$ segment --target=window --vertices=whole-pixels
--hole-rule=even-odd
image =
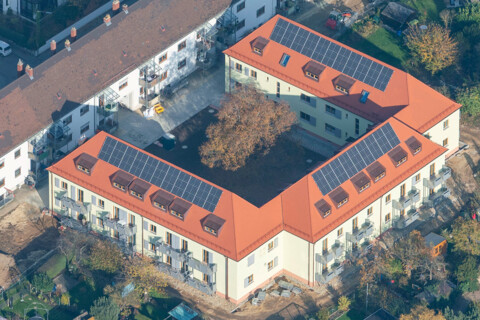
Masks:
[[[80,134],[82,134],[89,130],[89,123],[85,123],[87,124],[82,125],[80,129]]]
[[[277,82],[276,97],[279,98],[280,98],[280,82]]]
[[[97,225],[98,225],[102,228],[104,227],[104,223],[103,219],[102,219],[98,217],[97,218]]]
[[[336,90],[345,94],[348,94],[348,90],[345,88],[337,84],[336,83],[335,88]]]
[[[153,251],[154,253],[156,251],[156,247],[154,243],[149,243],[149,250]]]
[[[359,133],[359,119],[356,118],[355,121],[355,134],[358,135]]]
[[[163,55],[159,57],[159,63],[161,63],[167,60],[167,53],[163,54]]]
[[[208,283],[209,281],[210,283],[209,276],[209,275],[204,273],[203,276],[203,281]]]
[[[202,260],[204,263],[208,263],[210,262],[209,260],[209,256],[208,251],[204,249],[203,251],[203,255],[201,256],[203,256]]]
[[[15,151],[14,156],[15,159],[19,158],[21,155],[21,149],[19,149]]]
[[[341,137],[341,130],[327,123],[325,123],[325,132],[335,136],[337,137]]]
[[[121,90],[128,86],[128,80],[124,80],[124,81],[120,83],[119,88],[119,90]]]
[[[171,246],[172,244],[172,235],[171,233],[167,231],[166,233],[166,237],[165,240],[167,245]]]
[[[119,217],[120,209],[118,207],[114,207],[113,218],[115,220],[119,220],[120,216]]]
[[[448,129],[449,125],[449,120],[448,119],[444,121],[443,124],[443,128],[444,130]]]
[[[168,75],[168,71],[163,72],[160,76],[160,81],[162,81],[166,79],[167,79]]]
[[[182,251],[188,251],[188,241],[184,240],[182,240],[182,248],[181,246]]]
[[[306,70],[305,75],[313,79],[318,81],[319,77],[319,76],[312,73],[308,71],[307,72]]]
[[[300,96],[300,99],[310,104],[311,103],[311,99],[310,96],[308,96],[302,93]]]
[[[326,240],[325,238],[322,242],[322,252],[327,252],[328,250],[328,237]]]
[[[179,69],[179,70],[186,66],[187,63],[186,58],[182,60],[183,61],[178,62],[178,66],[177,69]]]
[[[400,212],[400,216],[403,217],[405,216],[405,209],[402,209]]]
[[[135,197],[139,199],[143,200],[143,195],[139,193],[134,191],[135,190],[130,190],[130,194]]]
[[[257,18],[264,14],[265,12],[265,6],[263,6],[257,10],[256,15]]]
[[[444,139],[442,144],[444,148],[445,147],[448,147],[448,138],[447,138],[445,139]]]
[[[82,116],[86,114],[89,110],[89,106],[87,104],[86,106],[82,106],[80,110],[80,116]]]
[[[268,271],[269,271],[274,268],[275,264],[274,265],[274,260],[273,260],[269,262],[268,263]]]
[[[135,226],[135,215],[131,214],[129,214],[129,219],[128,219],[130,227],[131,226]]]
[[[352,231],[355,232],[358,228],[358,217],[355,217],[352,221]]]
[[[5,178],[1,178],[3,179],[0,179],[0,188],[4,186],[5,184]]]
[[[273,240],[269,242],[268,245],[268,252],[269,252],[275,248],[276,247],[275,242],[275,240]]]
[[[155,225],[151,224],[150,225],[150,232],[154,233],[155,235],[157,232],[157,227]]]
[[[100,199],[98,199],[98,207],[102,208],[106,207],[105,206],[104,200]]]
[[[300,118],[306,121],[310,122],[311,117],[309,117],[311,116],[303,112],[300,112]]]
[[[180,51],[186,48],[186,40],[182,41],[182,42],[178,44],[178,51]]]
[[[68,188],[68,184],[66,182],[62,181],[61,184],[61,188],[65,190],[69,189]]]
[[[385,203],[389,203],[391,200],[391,194],[388,194],[385,198]]]
[[[85,173],[90,174],[90,170],[87,168],[79,164],[77,165],[77,169]]]
[[[166,264],[171,265],[172,265],[172,260],[171,256],[166,256]]]
[[[64,119],[63,120],[63,125],[67,125],[71,123],[72,121],[72,115],[70,115]]]
[[[77,201],[83,202],[84,200],[84,194],[83,190],[79,189],[78,188],[77,195]]]
[[[339,237],[343,235],[343,228],[339,228],[337,231],[337,237]]]
[[[429,194],[430,196],[434,194],[434,192],[435,192],[433,188],[429,189]]]
[[[244,9],[245,7],[245,1],[237,5],[237,13]]]
[[[335,108],[328,105],[325,106],[325,110],[328,114],[329,113],[333,115],[336,115],[336,110]]]
[[[253,283],[254,279],[253,273],[252,275],[248,276],[247,280],[247,284],[249,284]]]
[[[257,79],[257,72],[253,70],[250,71],[250,76],[253,78]]]
[[[404,184],[402,184],[400,188],[400,195],[401,197],[405,197],[406,191],[406,185]]]
[[[15,178],[19,177],[21,174],[21,168],[19,168],[15,170]]]
[[[419,182],[421,178],[421,174],[419,172],[417,175],[416,174],[414,180],[415,178],[415,182]]]
[[[371,207],[367,209],[367,215],[369,216],[373,214],[373,207]]]
[[[281,58],[280,63],[284,68],[287,65],[290,58],[290,56],[288,54],[284,53]]]
[[[5,165],[5,161],[6,160],[2,159],[0,161],[0,169],[2,169]]]
[[[114,230],[113,233],[113,238],[114,238],[118,240],[119,238],[119,231]]]
[[[126,188],[124,188],[126,187],[116,182],[113,182],[113,186],[123,191],[125,191]]]
[[[236,63],[235,66],[235,70],[241,73],[242,71],[242,65],[238,63]]]
[[[391,217],[391,213],[387,213],[385,216],[385,223],[388,223],[390,221]]]
[[[430,176],[434,176],[435,174],[435,163],[434,163],[430,165]]]
[[[244,19],[238,23],[236,28],[237,30],[238,31],[243,28],[245,27],[245,19]]]

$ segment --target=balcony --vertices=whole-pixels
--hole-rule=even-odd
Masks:
[[[337,240],[333,246],[332,245],[332,250],[337,258],[342,256],[342,255],[344,251],[344,245],[342,244],[338,241]]]
[[[365,232],[364,228],[360,228],[362,229],[358,229],[351,234],[349,232],[347,235],[347,239],[352,242],[354,243],[358,243],[362,240],[363,240],[366,235]]]
[[[412,199],[409,197],[402,196],[397,202],[397,200],[393,200],[393,207],[398,210],[403,210],[410,206],[412,203]]]
[[[327,264],[335,258],[335,254],[333,250],[329,250],[327,251],[323,251],[323,253],[317,253],[316,256],[316,261],[323,264]]]
[[[104,220],[105,227],[106,226],[113,230],[118,231],[121,238],[125,237],[129,237],[135,235],[136,233],[136,225],[131,225],[124,221],[116,219],[112,219],[108,218]]]
[[[210,282],[211,283],[204,282],[194,278],[187,277],[185,281],[185,283],[201,291],[206,294],[211,295],[215,294],[216,292],[216,283]]]
[[[420,201],[420,191],[417,189],[413,189],[408,192],[408,196],[411,200],[413,205],[415,203],[416,203]]]
[[[61,214],[60,223],[61,225],[69,228],[75,230],[79,231],[84,232],[88,231],[90,224],[91,223],[86,221],[83,223],[76,219],[74,219],[66,215],[65,213],[63,214],[59,213]]]
[[[425,186],[431,189],[435,188],[444,182],[443,175],[440,173],[438,173],[438,174],[430,176],[430,178],[424,178],[424,186]]]
[[[97,113],[105,117],[107,117],[118,111],[118,103],[117,103],[113,102],[115,103],[110,103],[103,106],[100,106],[95,109],[97,109]]]
[[[114,121],[115,120],[108,118],[110,119],[104,119],[103,122],[101,120],[97,128],[100,130],[104,131],[108,133],[112,133],[115,132],[118,127],[118,122]]]
[[[320,284],[325,284],[331,281],[336,275],[335,270],[331,270],[333,271],[328,271],[321,273],[316,273],[315,278],[316,281],[322,283]]]
[[[73,200],[73,199],[69,198],[64,195],[60,199],[61,204],[62,208],[67,208],[77,212],[84,215],[85,216],[87,216],[90,211],[91,205],[92,204]]]
[[[369,225],[365,227],[365,233],[366,237],[368,237],[372,235],[374,231],[374,229],[375,229],[373,224],[369,224]]]
[[[451,190],[446,187],[442,187],[436,192],[432,194],[428,197],[427,203],[433,204],[438,199],[443,198],[447,198],[451,196]]]
[[[156,266],[159,271],[175,278],[182,281],[185,281],[185,275],[183,271],[182,273],[182,270],[178,268],[174,268],[174,267],[168,264],[161,262],[157,260],[155,263]]]
[[[418,219],[419,217],[419,212],[415,209],[410,209],[405,216],[401,217],[395,221],[395,227],[398,229],[402,229],[408,226]]]
[[[149,94],[147,97],[148,103],[148,107],[152,107],[160,101],[160,95],[155,93],[153,94]],[[145,106],[147,105],[146,99],[145,99],[141,97],[139,99],[139,103]]]
[[[451,177],[451,168],[450,168],[446,166],[444,166],[440,171],[440,175],[442,176],[443,180],[444,181],[445,181]]]
[[[143,77],[139,79],[139,84],[141,87],[145,87],[150,88],[161,82],[161,78],[157,74],[154,74],[147,76],[146,81]]]
[[[208,264],[200,261],[190,256],[192,255],[188,255],[188,257],[186,261],[186,264],[190,267],[201,272],[210,276],[212,276],[216,273],[217,269],[216,264],[210,263]]]
[[[333,264],[332,266],[332,270],[334,270],[336,276],[340,275],[344,270],[344,266],[338,262],[335,262],[334,266]]]
[[[164,254],[169,256],[173,259],[180,262],[184,262],[188,260],[187,259],[191,254],[190,252],[186,252],[179,250],[181,249],[176,249],[166,243],[160,237],[155,243],[156,249],[159,253]]]

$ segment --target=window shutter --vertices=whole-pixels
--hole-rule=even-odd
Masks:
[[[278,237],[274,239],[274,247],[275,249],[278,245]]]
[[[143,222],[144,228],[144,230],[148,230],[148,222],[146,221]]]
[[[96,216],[92,214],[92,216],[91,221],[92,225],[96,225],[97,216],[96,218]]]
[[[274,260],[274,267],[278,266],[278,257],[275,257]]]
[[[92,200],[91,200],[93,205],[97,206],[97,203],[96,196],[92,195],[91,199],[92,198]]]
[[[213,253],[212,252],[208,252],[208,257],[210,265],[212,262],[213,264]]]
[[[126,222],[127,220],[127,212],[125,210],[119,209],[119,217],[120,221],[122,221]]]
[[[180,238],[177,236],[172,234],[172,247],[175,249],[180,249]]]
[[[310,116],[310,124],[313,124],[311,125],[316,126],[316,118],[312,116]]]
[[[59,179],[55,177],[55,187],[59,187]]]
[[[234,63],[231,59],[230,61],[230,68],[233,69],[234,67]]]
[[[71,186],[71,199],[76,200],[76,195],[75,190],[76,190],[74,186]]]
[[[336,117],[340,119],[342,118],[342,114],[341,110],[335,109],[335,113]]]
[[[149,249],[149,242],[146,240],[144,240],[144,248],[145,250]]]
[[[55,199],[55,206],[60,206],[60,200],[56,198]]]
[[[249,256],[248,259],[248,266],[252,266],[250,265],[254,264],[255,259],[255,255],[253,254]]]
[[[248,287],[249,283],[248,282],[248,278],[247,276],[244,280],[244,288]]]
[[[335,134],[337,137],[341,137],[341,129],[337,128],[335,130]]]
[[[244,74],[247,76],[249,76],[249,69],[250,68],[246,67],[244,69]]]
[[[312,97],[311,96],[310,101],[311,105],[314,107],[316,107],[316,99]]]

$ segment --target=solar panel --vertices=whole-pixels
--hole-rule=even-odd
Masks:
[[[400,141],[398,137],[388,122],[351,148],[340,155],[332,161],[314,173],[312,176],[321,192],[326,195],[375,161],[382,156],[398,145]]]
[[[279,43],[310,58],[326,65],[355,79],[383,91],[385,90],[393,73],[393,70],[356,53],[324,38],[314,34],[287,21],[279,18],[270,36],[271,40]]]
[[[207,210],[213,213],[223,192],[223,191],[167,164],[131,147],[117,140],[107,137],[99,153],[98,158],[115,166],[156,186]]]

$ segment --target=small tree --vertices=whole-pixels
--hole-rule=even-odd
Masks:
[[[269,149],[274,145],[278,137],[289,130],[296,121],[296,117],[287,104],[283,102],[278,103],[272,100],[267,99],[263,93],[257,91],[253,86],[242,86],[222,101],[222,108],[218,113],[218,122],[209,126],[206,131],[208,139],[199,149],[202,163],[211,168],[218,167],[234,171],[245,165],[248,157],[257,151],[268,153]]]
[[[343,295],[343,296],[340,297],[338,301],[338,310],[342,311],[344,312],[348,310],[351,304],[351,300],[347,297]]]
[[[33,276],[31,283],[36,289],[37,291],[44,292],[49,292],[53,290],[54,284],[53,280],[44,272],[40,273],[38,273]]]
[[[463,105],[462,111],[472,116],[476,116],[476,115],[480,114],[480,85],[473,87],[469,87],[461,89],[457,92],[457,102]]]
[[[424,65],[425,69],[431,72],[432,75],[445,68],[454,64],[455,63],[458,51],[458,43],[450,36],[450,32],[448,29],[437,24],[430,24],[426,30],[422,30],[419,26],[412,26],[409,33],[406,34],[406,45],[409,49],[413,57],[419,62]]]
[[[60,304],[63,305],[69,306],[70,304],[70,295],[68,293],[64,293],[61,295]]]
[[[455,221],[452,226],[451,236],[448,240],[454,244],[453,250],[456,251],[463,252],[469,255],[480,256],[480,228],[479,223],[474,220],[466,220],[462,217],[458,217]]]
[[[141,290],[145,298],[146,298],[149,293],[162,293],[167,284],[164,276],[155,266],[152,260],[146,257],[134,257],[128,261],[125,266],[125,272],[128,277],[133,281],[137,290]]]
[[[106,241],[97,241],[91,249],[88,263],[92,269],[96,270],[100,270],[110,274],[114,274],[121,269],[123,261],[123,254],[119,247],[113,243]]]
[[[111,298],[103,297],[96,299],[90,309],[90,314],[97,320],[118,320],[120,309]]]
[[[460,289],[464,292],[471,292],[475,291],[479,289],[479,285],[478,280],[479,272],[477,260],[474,256],[467,256],[459,266],[455,272],[455,275],[459,284]]]
[[[316,319],[319,320],[328,320],[329,318],[329,314],[328,309],[324,308],[322,308],[317,312],[316,317]]]
[[[442,313],[439,311],[438,313],[435,311],[427,308],[426,306],[422,305],[417,305],[411,310],[409,314],[405,314],[400,316],[400,320],[446,320]]]

